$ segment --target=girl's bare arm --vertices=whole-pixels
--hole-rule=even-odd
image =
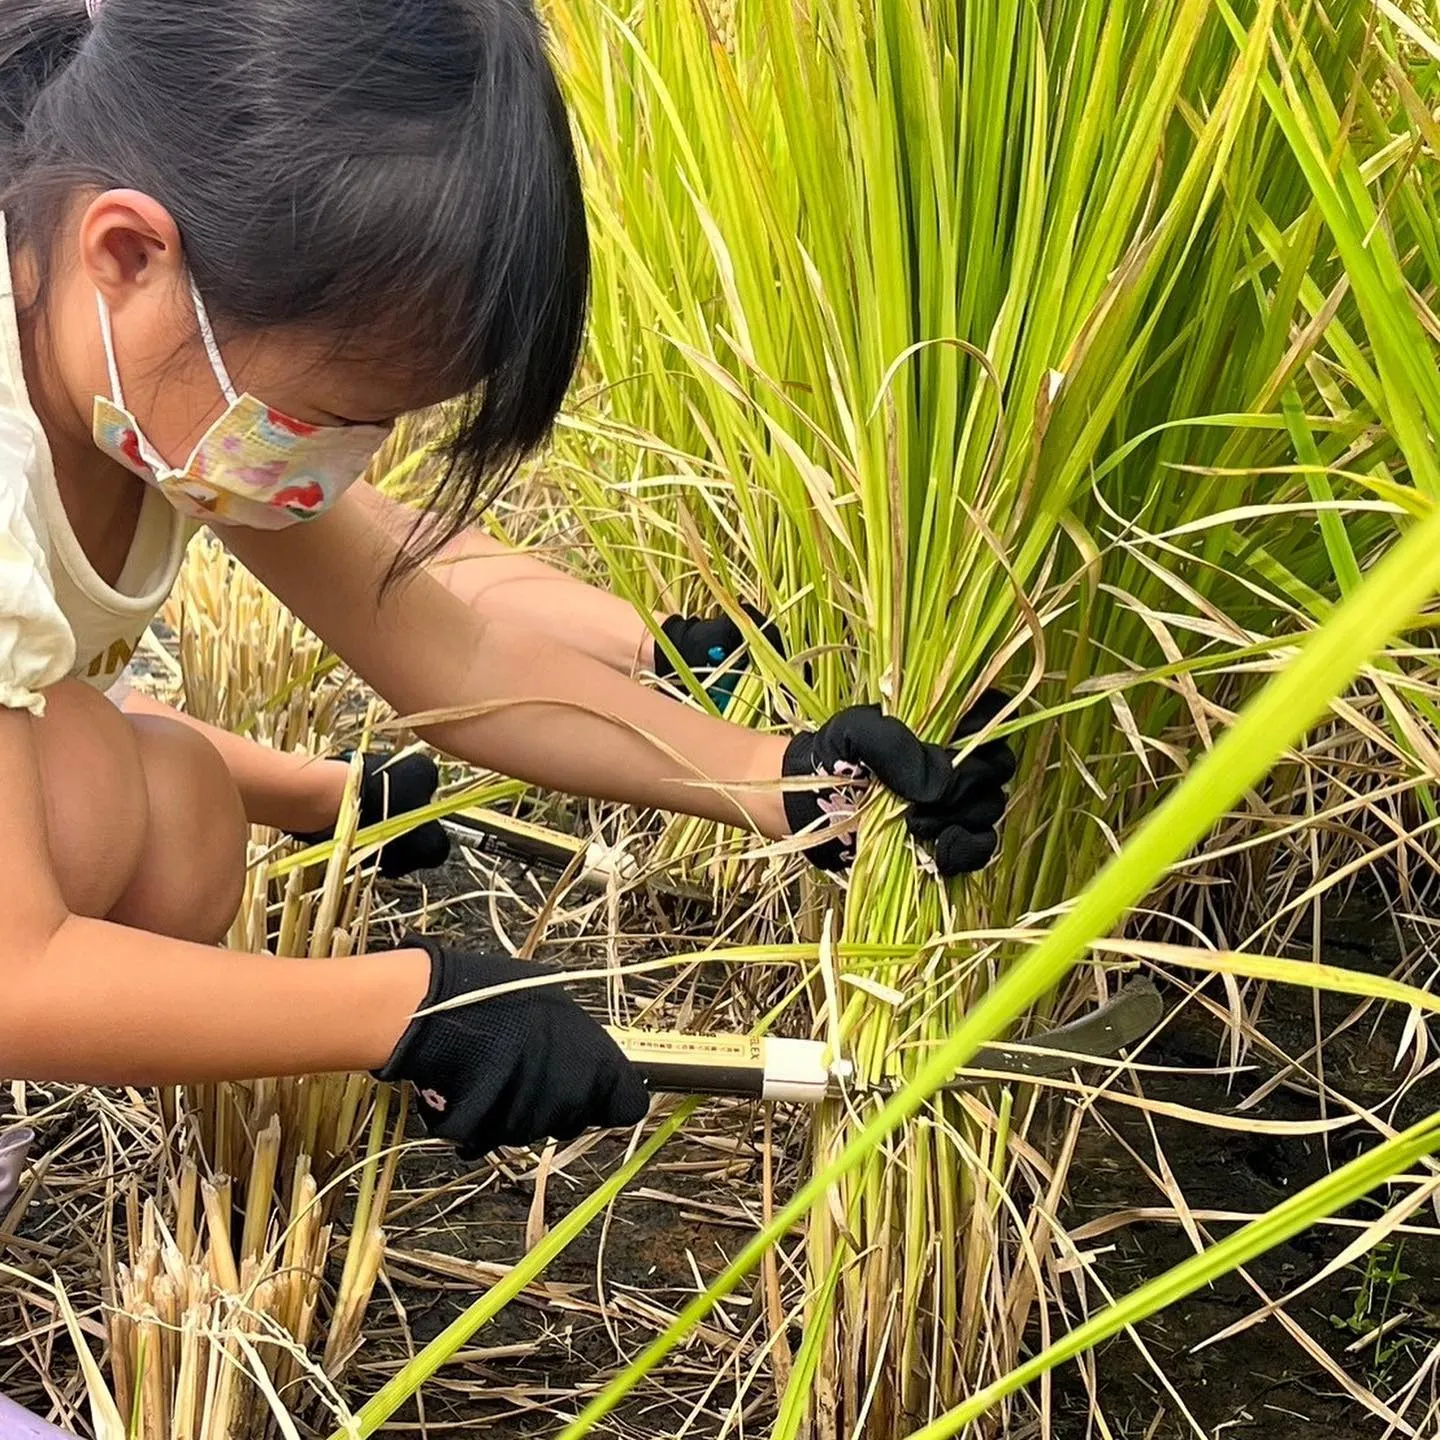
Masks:
[[[471,717],[422,726],[428,740],[459,758],[562,792],[645,805],[747,826],[775,839],[788,833],[781,793],[770,784],[780,777],[786,737],[758,733],[680,706],[544,635],[474,613],[426,572],[408,577],[380,596],[380,588],[397,553],[397,543],[376,520],[362,486],[316,522],[278,532],[223,531],[226,543],[257,577],[295,611],[402,715],[469,708]]]
[[[426,566],[427,571],[472,611],[498,622],[540,632],[628,676],[655,665],[654,636],[635,608],[619,597],[567,575],[533,555],[518,551],[479,529],[470,528],[450,542]],[[363,498],[367,508],[391,539],[403,544],[414,529],[416,513],[370,489]]]
[[[22,711],[0,710],[0,771],[7,779],[0,823],[0,913],[6,920],[0,939],[0,1071],[6,1078],[140,1085],[377,1068],[383,1065],[425,993],[431,967],[421,950],[318,961],[235,954],[72,915],[66,909],[53,871],[31,717]]]

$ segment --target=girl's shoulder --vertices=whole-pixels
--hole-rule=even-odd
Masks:
[[[45,539],[45,522],[40,495],[49,452],[26,390],[3,214],[0,214],[0,707],[28,709],[37,714],[44,708],[38,692],[68,676],[75,659],[75,637],[56,597]]]
[[[54,591],[34,485],[38,460],[35,436],[23,416],[0,406],[0,707],[27,709],[38,715],[44,708],[39,692],[67,677],[75,661],[75,638]]]

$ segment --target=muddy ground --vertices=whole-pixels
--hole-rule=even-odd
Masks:
[[[1195,1348],[1255,1310],[1261,1301],[1238,1276],[1203,1291],[1139,1327],[1139,1337],[1206,1435],[1256,1435],[1271,1440],[1314,1440],[1316,1434],[1381,1436],[1387,1427],[1347,1394],[1338,1381],[1271,1320],[1204,1350]],[[1385,1398],[1403,1389],[1440,1339],[1440,1241],[1409,1235],[1368,1261],[1352,1265],[1318,1285],[1287,1311],[1317,1346],[1359,1384]],[[1195,1209],[1260,1212],[1276,1205],[1372,1144],[1372,1131],[1357,1127],[1324,1137],[1281,1137],[1205,1129],[1157,1117],[1154,1125],[1181,1190]],[[1394,1061],[1404,1019],[1393,1006],[1378,1025],[1369,1017],[1326,1045],[1326,1077],[1342,1094],[1380,1111],[1398,1129],[1440,1108],[1440,1082],[1425,1078],[1395,1107],[1382,1104],[1396,1088]],[[1114,1440],[1168,1440],[1197,1433],[1129,1338],[1112,1341],[1099,1354],[1100,1389]],[[1122,1142],[1091,1128],[1083,1141],[1070,1196],[1074,1224],[1130,1206],[1166,1203]],[[1099,1274],[1114,1291],[1123,1293],[1193,1253],[1179,1225],[1140,1222],[1100,1240]],[[1324,959],[1333,964],[1379,973],[1389,972],[1399,953],[1391,923],[1372,897],[1357,900],[1324,923]],[[1272,1297],[1289,1292],[1320,1272],[1356,1233],[1331,1228],[1308,1231],[1253,1261],[1248,1272]],[[1219,1030],[1191,1008],[1180,1017],[1146,1055],[1154,1062],[1196,1068],[1216,1065]],[[1266,999],[1264,1031],[1293,1056],[1303,1053],[1315,1033],[1311,996],[1276,987]],[[1225,1114],[1251,1084],[1196,1077],[1150,1077],[1144,1086],[1149,1095]],[[1080,1440],[1093,1434],[1088,1398],[1072,1366],[1060,1380],[1055,1440]],[[1143,1114],[1110,1106],[1105,1116],[1128,1145],[1147,1159],[1155,1153]],[[1314,1100],[1281,1089],[1252,1113],[1258,1118],[1305,1120],[1315,1116]],[[1355,1007],[1345,996],[1323,996],[1318,1003],[1326,1029],[1340,1023]],[[1365,1222],[1381,1214],[1383,1192],[1350,1207],[1345,1217]],[[1406,1416],[1422,1416],[1433,1393],[1428,1382]],[[1434,1227],[1436,1215],[1428,1205],[1414,1217]],[[1233,1225],[1208,1226],[1213,1239],[1230,1232]]]

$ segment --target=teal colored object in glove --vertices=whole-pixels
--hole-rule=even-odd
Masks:
[[[675,615],[662,622],[662,631],[685,665],[702,685],[720,713],[724,713],[733,699],[739,677],[749,666],[750,660],[744,635],[737,623],[725,613],[709,617]],[[777,626],[749,604],[742,604],[742,608],[777,654],[784,658],[786,653]],[[677,680],[677,672],[668,653],[657,644],[654,668],[657,677],[663,680]]]
[[[711,697],[722,715],[725,711],[733,698],[738,676],[738,671],[731,669],[716,676],[706,687],[707,692]],[[718,670],[724,663],[727,657],[726,652],[720,645],[712,646],[708,654],[712,668]]]

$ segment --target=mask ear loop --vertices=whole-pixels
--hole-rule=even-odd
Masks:
[[[97,289],[95,293],[103,344],[111,390],[111,399],[118,408],[123,409],[125,405],[116,357],[110,311],[102,293]]]
[[[239,397],[225,365],[205,306],[192,276],[189,281],[190,293],[203,343],[215,377],[228,404],[234,405]],[[122,410],[125,404],[116,356],[110,310],[101,292],[96,289],[96,300],[112,400]]]
[[[192,275],[189,279],[190,293],[201,335],[213,372],[228,404],[233,406],[239,398],[223,360],[208,313]]]

